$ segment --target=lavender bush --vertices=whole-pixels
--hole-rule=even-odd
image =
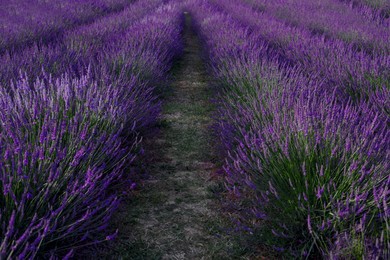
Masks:
[[[123,149],[119,135],[121,128],[115,121],[115,109],[109,110],[110,104],[114,101],[112,88],[108,86],[104,89],[100,88],[87,77],[75,81],[65,77],[57,80],[38,81],[31,86],[27,80],[21,80],[8,92],[2,87],[1,122],[1,152],[2,156],[1,167],[1,184],[2,192],[0,197],[1,209],[2,234],[1,253],[2,257],[19,258],[34,258],[38,251],[51,243],[64,246],[55,246],[56,250],[71,250],[71,247],[88,238],[88,234],[99,230],[103,230],[110,215],[116,207],[118,198],[114,195],[108,195],[107,190],[122,174],[121,167],[132,160],[134,155]]]
[[[111,215],[115,210],[120,198],[119,189],[115,186],[124,181],[131,184],[134,177],[129,172],[129,165],[135,158],[139,149],[143,130],[155,122],[161,106],[156,98],[155,87],[166,79],[166,74],[173,60],[181,51],[181,39],[182,16],[179,4],[153,0],[134,4],[122,12],[72,32],[64,32],[64,42],[54,42],[46,46],[35,46],[22,52],[9,54],[3,57],[9,66],[2,67],[2,86],[0,90],[0,139],[0,189],[0,253],[2,258],[71,257],[75,250],[83,245],[114,239],[115,233],[102,238]],[[88,37],[89,30],[101,33],[96,38]],[[87,35],[84,39],[79,37],[83,31]]]
[[[226,9],[231,1],[220,1],[214,4],[204,1],[195,1],[188,5],[195,19],[198,32],[204,43],[210,67],[222,86],[219,102],[216,129],[225,150],[226,187],[236,200],[229,202],[238,210],[240,227],[261,233],[264,242],[287,256],[302,257],[348,258],[352,257],[387,258],[389,253],[389,175],[390,137],[387,114],[372,107],[372,103],[364,99],[354,99],[349,94],[340,99],[340,91],[346,86],[341,84],[328,88],[331,79],[338,77],[336,70],[331,74],[313,70],[308,66],[284,58],[291,50],[286,43],[278,39],[277,28],[286,28],[282,24],[272,29],[264,28],[276,21],[264,15],[258,20],[258,8],[241,9],[235,4]],[[305,45],[292,52],[302,58]],[[308,34],[303,44],[310,43],[315,36]],[[329,56],[330,70],[336,62],[334,56]],[[290,40],[293,34],[285,32],[282,37]],[[349,59],[359,62],[356,55]],[[325,80],[318,75],[330,77]],[[371,90],[368,97],[375,96]],[[389,80],[383,80],[385,86]],[[260,27],[253,27],[255,23]]]

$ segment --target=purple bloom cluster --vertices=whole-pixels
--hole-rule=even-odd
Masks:
[[[160,0],[137,1],[122,11],[102,18],[92,23],[64,31],[60,40],[55,39],[45,45],[28,46],[17,52],[10,52],[1,56],[0,119],[0,258],[30,259],[37,256],[54,257],[61,255],[67,259],[73,255],[74,248],[86,244],[113,239],[117,234],[105,234],[107,223],[118,204],[120,195],[115,186],[120,184],[124,177],[132,183],[130,189],[134,188],[133,176],[129,175],[125,170],[135,158],[140,147],[142,131],[155,122],[160,110],[160,104],[156,96],[155,88],[164,81],[175,57],[181,53],[181,42],[182,14],[180,4]],[[105,235],[101,240],[97,236],[100,232]],[[91,1],[98,5],[101,1]]]
[[[379,258],[389,256],[390,150],[389,109],[389,64],[388,46],[372,48],[368,51],[340,38],[338,33],[344,31],[342,22],[334,27],[337,22],[318,19],[329,26],[329,33],[312,31],[303,19],[293,24],[281,20],[267,4],[275,6],[279,3],[289,2],[300,13],[296,1],[254,1],[250,4],[233,0],[211,1],[194,0],[187,5],[195,20],[197,31],[203,42],[212,72],[221,85],[215,129],[221,141],[225,159],[226,187],[235,199],[230,202],[238,211],[240,225],[245,229],[250,228],[263,234],[264,242],[281,252],[296,257],[322,256],[327,258],[360,257]],[[310,1],[316,3],[326,18],[334,3]],[[310,6],[309,1],[300,1],[302,5]]]

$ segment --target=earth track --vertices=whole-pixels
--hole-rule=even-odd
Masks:
[[[221,184],[213,178],[218,168],[215,163],[217,161],[213,150],[211,130],[211,115],[214,108],[211,101],[212,91],[210,87],[210,80],[201,56],[201,45],[191,26],[191,17],[186,13],[183,37],[185,46],[183,55],[173,70],[173,79],[170,89],[162,94],[163,106],[162,114],[158,124],[159,133],[157,138],[145,138],[146,153],[145,158],[147,176],[134,196],[123,202],[114,219],[114,225],[119,228],[119,237],[104,249],[100,247],[97,251],[105,251],[97,253],[99,258],[114,259],[224,259],[229,258],[228,249],[232,244],[227,235],[221,229],[223,219],[220,215],[220,208],[218,200],[213,192]]]

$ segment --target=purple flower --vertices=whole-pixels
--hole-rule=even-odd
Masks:
[[[118,233],[118,229],[115,231],[116,232],[110,235],[106,236],[106,240],[110,241],[113,240],[117,237]]]

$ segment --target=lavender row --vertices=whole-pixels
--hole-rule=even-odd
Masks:
[[[25,66],[20,78],[0,88],[0,159],[0,255],[5,258],[30,259],[38,256],[47,258],[61,256],[68,259],[81,246],[113,239],[116,234],[108,234],[105,238],[107,224],[120,199],[118,186],[125,182],[130,188],[134,186],[131,165],[140,149],[141,128],[154,122],[160,110],[154,89],[155,77],[163,81],[175,55],[180,54],[181,44],[180,36],[182,24],[180,5],[172,3],[160,5],[164,1],[148,1],[133,7],[134,14],[144,13],[131,23],[124,21],[133,18],[122,14],[110,18],[111,23],[100,23],[101,29],[110,32],[101,44],[88,44],[89,38],[84,44],[79,37],[78,42],[85,47],[74,52],[66,43],[57,50],[55,45],[41,53],[38,47],[33,55],[49,60],[41,73],[27,66],[34,66],[33,61]],[[118,24],[129,24],[120,30],[114,29]],[[58,65],[58,71],[52,75],[48,71]],[[52,53],[59,56],[56,64],[56,59],[46,55]],[[97,25],[91,24],[91,30],[96,30]]]
[[[267,43],[260,40],[263,32],[252,29],[234,18],[237,14],[231,15],[206,1],[193,1],[189,6],[208,55],[210,68],[222,86],[215,129],[220,139],[225,159],[226,187],[234,199],[229,203],[237,211],[239,227],[262,234],[262,242],[290,257],[323,257],[327,258],[360,257],[364,256],[368,258],[389,257],[389,184],[390,132],[382,113],[374,111],[364,102],[353,103],[347,99],[341,102],[337,96],[337,91],[322,91],[327,83],[319,81],[315,75],[309,75],[303,69],[286,65]],[[258,21],[267,25],[266,19]],[[243,12],[249,18],[250,12]]]
[[[137,22],[149,13],[154,11],[163,2],[160,0],[152,0],[145,2],[137,2],[120,12],[102,18],[89,25],[81,26],[73,30],[65,32],[61,40],[45,45],[36,44],[21,51],[13,54],[7,53],[1,57],[0,74],[0,81],[3,86],[8,86],[21,72],[25,73],[34,80],[41,75],[43,71],[55,77],[67,73],[73,76],[79,76],[83,74],[88,66],[93,63],[95,68],[112,69],[111,59],[116,51],[118,56],[123,50],[124,45],[118,47],[117,45],[132,25]],[[96,72],[97,77],[104,77],[104,73]]]
[[[57,0],[48,2],[36,0],[32,1],[19,0],[15,1],[5,0],[0,5],[0,54],[7,50],[17,49],[37,41],[49,42],[53,40],[66,30],[70,28],[81,24],[90,22],[98,17],[114,11],[119,11],[131,2],[128,0],[107,0],[69,1],[66,2]]]
[[[351,8],[356,9],[366,17],[381,24],[383,24],[389,26],[390,24],[390,3],[386,0],[376,0],[372,1],[368,0],[338,0],[340,1],[348,4]]]
[[[219,10],[227,12],[232,15],[243,24],[248,26],[250,30],[255,31],[259,41],[264,43],[271,47],[273,53],[277,55],[281,63],[287,63],[290,67],[298,66],[302,67],[308,75],[315,76],[319,82],[324,81],[324,91],[333,92],[336,88],[341,100],[347,100],[351,98],[356,101],[364,100],[369,103],[373,108],[388,116],[390,110],[389,97],[390,71],[390,55],[378,54],[372,56],[362,51],[357,51],[351,46],[346,44],[342,41],[334,39],[326,40],[324,37],[312,35],[311,32],[302,28],[292,27],[280,22],[271,15],[265,12],[259,12],[238,1],[223,0],[218,2],[214,1]]]
[[[362,49],[368,52],[382,52],[389,53],[390,47],[390,33],[388,26],[380,24],[379,25],[365,18],[360,14],[349,8],[336,0],[314,1],[290,1],[282,0],[274,1],[254,0],[250,1],[257,6],[262,6],[264,11],[277,19],[286,23],[291,26],[304,28],[314,34],[323,35],[327,38],[336,39],[340,39],[345,42],[353,45],[357,50]]]

